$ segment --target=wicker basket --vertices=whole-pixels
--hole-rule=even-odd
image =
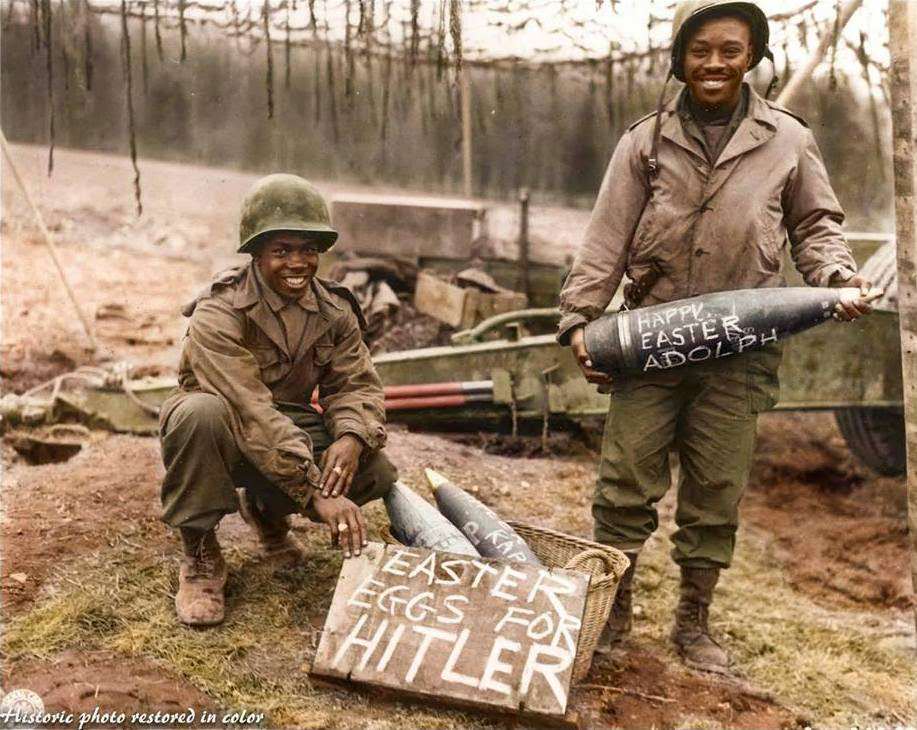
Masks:
[[[609,614],[616,590],[629,562],[623,552],[611,547],[549,529],[512,521],[507,522],[524,539],[543,563],[550,568],[561,568],[582,572],[591,575],[572,675],[573,682],[581,682],[589,672],[595,647]],[[400,544],[385,525],[381,531],[382,540],[391,544]]]

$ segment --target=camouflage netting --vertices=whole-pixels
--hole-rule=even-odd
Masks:
[[[575,195],[595,190],[604,158],[627,125],[651,107],[667,69],[672,2],[665,0],[292,0],[258,3],[179,0],[3,0],[4,67],[10,70],[3,80],[15,99],[31,97],[39,83],[45,96],[44,109],[11,109],[5,93],[5,125],[11,138],[34,142],[39,113],[49,146],[48,171],[52,172],[54,145],[64,128],[68,145],[107,148],[104,137],[124,140],[134,162],[137,211],[141,212],[140,174],[136,166],[139,139],[145,154],[175,156],[182,151],[205,150],[204,159],[255,168],[268,159],[293,167],[300,161],[284,131],[297,122],[319,132],[321,142],[311,145],[308,165],[331,177],[344,173],[402,183],[407,176],[399,150],[416,148],[425,187],[449,188],[458,174],[461,139],[459,75],[467,70],[476,158],[496,162],[476,169],[475,189],[503,194],[523,186]],[[878,171],[885,176],[882,151],[887,101],[887,37],[882,0],[866,0],[856,22],[840,33],[836,25],[840,3],[833,0],[761,3],[770,16],[778,74],[784,81],[824,34],[833,34],[831,50],[824,61],[829,87],[856,86],[859,98],[866,98]],[[241,114],[242,109],[225,109],[236,96],[244,97],[252,151],[236,129],[221,136],[224,119],[211,119],[203,105],[220,106],[223,118]],[[187,127],[188,107],[211,135],[201,141]],[[488,135],[491,117],[516,133],[508,139]],[[207,146],[226,145],[230,138],[244,158],[230,159]],[[542,161],[519,159],[532,148],[547,150]],[[266,127],[248,113],[257,98]],[[120,86],[121,113],[113,116],[114,94]],[[771,70],[766,62],[754,77],[766,82]],[[150,130],[150,125],[173,130],[171,138]],[[270,140],[273,156],[264,154],[263,141]],[[558,144],[567,134],[581,143]]]

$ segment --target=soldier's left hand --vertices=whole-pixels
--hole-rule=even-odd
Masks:
[[[860,289],[860,298],[838,303],[835,308],[834,318],[843,321],[851,321],[872,311],[870,302],[882,295],[882,290],[874,290],[870,281],[858,273],[851,278],[831,284],[835,287],[856,288]]]
[[[337,497],[348,493],[358,468],[359,460],[363,450],[363,442],[353,434],[345,434],[331,444],[322,455],[320,462],[322,468],[321,491],[323,497]]]

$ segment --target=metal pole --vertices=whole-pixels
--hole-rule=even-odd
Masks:
[[[529,194],[528,190],[523,188],[519,194],[520,209],[519,248],[519,256],[520,276],[522,289],[528,299],[530,295],[529,250]]]
[[[832,23],[821,39],[818,46],[805,63],[788,82],[777,97],[776,102],[783,106],[790,106],[797,95],[811,76],[815,69],[821,62],[834,41],[835,24]],[[848,0],[839,11],[840,16],[836,25],[838,35],[842,32],[855,11],[861,6],[863,0]]]
[[[463,174],[463,188],[465,197],[471,197],[473,193],[472,174],[472,135],[471,112],[471,87],[468,66],[463,64],[461,71],[461,100],[462,134]]]
[[[917,142],[914,137],[917,132],[917,2],[905,0],[892,0],[889,9],[894,178],[897,247],[898,305],[902,357],[904,409],[907,450],[908,523],[911,546],[911,566],[913,589],[917,594],[917,195]],[[917,609],[914,616],[917,625]]]
[[[6,138],[4,133],[0,129],[0,143],[9,168],[34,216],[68,296],[81,323],[92,350],[97,352],[98,346],[87,319],[82,311],[60,261],[56,246],[40,212],[34,202],[19,173],[11,155]]]

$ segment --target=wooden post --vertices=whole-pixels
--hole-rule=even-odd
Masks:
[[[528,190],[523,188],[519,193],[520,211],[520,221],[518,247],[519,249],[519,275],[521,282],[522,290],[528,299],[530,299],[529,248],[529,194]]]
[[[460,75],[461,79],[461,103],[462,137],[463,173],[463,189],[465,197],[471,197],[473,193],[472,174],[472,135],[471,112],[471,87],[468,66],[463,64]]]
[[[908,522],[912,550],[911,557],[912,581],[917,594],[917,194],[917,83],[917,2],[906,0],[891,0],[889,19],[890,29],[894,180],[898,271],[898,304],[903,370],[905,427],[907,447]]]
[[[798,70],[788,82],[777,97],[776,102],[783,106],[791,106],[793,100],[801,90],[816,68],[821,62],[834,40],[835,26],[838,34],[842,32],[855,11],[861,6],[863,0],[848,0],[839,10],[840,16],[836,24],[832,23],[821,39],[819,45],[806,61],[805,65]]]
[[[68,280],[53,239],[39,210],[20,175],[11,154],[4,134],[0,129],[0,145],[9,169],[33,215],[63,285],[66,293],[82,326],[92,352],[98,351],[98,346],[87,318],[79,304],[73,289]]]

